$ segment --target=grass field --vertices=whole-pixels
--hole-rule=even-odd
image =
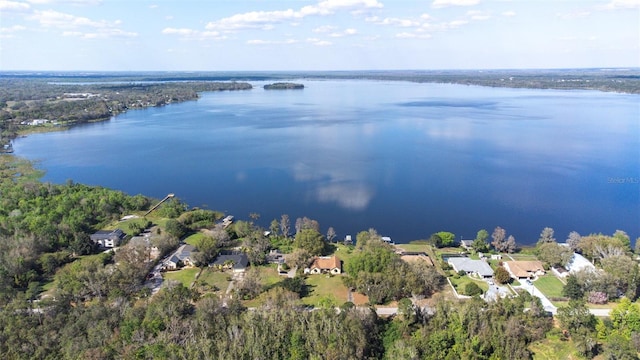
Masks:
[[[336,305],[339,306],[347,301],[348,293],[348,289],[343,283],[341,276],[317,275],[309,275],[306,281],[309,288],[310,288],[309,295],[302,299],[303,303],[317,306],[320,300],[327,298],[332,298]]]
[[[556,298],[563,297],[562,292],[563,286],[562,282],[554,275],[546,274],[548,275],[541,276],[536,280],[532,283],[546,296],[550,298]]]
[[[184,242],[190,245],[195,246],[198,241],[204,237],[204,234],[197,232],[185,238]]]
[[[186,268],[176,271],[172,271],[164,273],[164,280],[172,280],[177,281],[181,283],[186,287],[190,287],[194,281],[196,274],[201,270],[198,268]]]
[[[203,291],[212,291],[215,289],[219,289],[216,292],[224,293],[228,286],[231,275],[211,268],[205,268],[202,273],[198,279],[198,284],[199,288]]]
[[[552,332],[543,340],[534,343],[529,346],[529,348],[534,354],[534,360],[550,360],[581,359],[583,358],[576,355],[576,349],[572,341],[561,340],[560,335],[556,335]]]

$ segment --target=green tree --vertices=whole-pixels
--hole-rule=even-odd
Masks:
[[[567,306],[560,307],[557,313],[557,317],[563,327],[573,333],[581,329],[592,331],[594,330],[597,322],[595,316],[591,314],[584,300],[570,300]]]
[[[464,290],[465,295],[471,296],[480,295],[482,294],[482,289],[474,282],[470,282],[465,285]]]
[[[472,244],[472,248],[477,252],[485,252],[489,250],[489,245],[487,241],[489,237],[487,230],[483,229],[482,229],[477,232],[477,235],[475,239]]]
[[[567,278],[566,285],[563,286],[562,295],[574,300],[578,300],[584,298],[584,291],[576,276],[571,275]]]
[[[309,254],[314,255],[322,255],[325,248],[325,242],[323,236],[318,231],[309,228],[305,228],[295,235],[294,247],[306,250]]]
[[[444,247],[449,247],[454,245],[455,243],[455,234],[454,234],[450,232],[443,231],[441,231],[435,234],[440,237],[441,241],[441,246]]]
[[[500,266],[496,268],[494,275],[494,279],[500,284],[506,284],[511,282],[512,281],[511,276],[507,270],[502,266]]]

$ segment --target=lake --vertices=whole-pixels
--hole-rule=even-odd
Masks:
[[[324,233],[332,225],[340,238],[372,227],[397,242],[428,238],[434,231],[453,231],[458,238],[473,239],[479,229],[505,228],[521,244],[535,244],[543,227],[554,227],[558,241],[564,241],[573,229],[583,235],[595,232],[611,234],[619,228],[635,238],[640,236],[640,96],[600,92],[491,88],[459,85],[353,80],[317,81],[298,80],[306,85],[304,90],[263,91],[261,82],[253,82],[254,90],[235,92],[204,93],[199,100],[162,107],[131,111],[105,122],[81,125],[67,131],[30,135],[13,142],[16,155],[40,161],[39,167],[47,172],[43,180],[60,183],[70,180],[161,198],[172,192],[191,206],[204,207],[247,219],[252,211],[261,215],[258,223],[267,228],[271,220],[287,213],[293,221],[302,215],[318,220]]]

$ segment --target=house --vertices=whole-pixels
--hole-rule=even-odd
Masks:
[[[114,230],[100,230],[90,236],[90,238],[94,243],[99,245],[102,248],[111,248],[119,246],[120,242],[125,236],[124,232],[120,229],[116,229]]]
[[[582,270],[596,270],[595,266],[590,261],[580,254],[574,252],[573,256],[567,264],[566,267],[570,274],[574,274]]]
[[[475,240],[461,240],[460,243],[460,245],[464,248],[468,250],[470,250],[472,249],[472,245],[474,241]]]
[[[347,245],[353,245],[352,236],[350,235],[346,235],[344,240],[344,244]]]
[[[504,262],[504,266],[514,279],[530,279],[545,274],[545,271],[542,262],[535,260],[537,261],[508,261]]]
[[[488,263],[482,260],[474,260],[467,257],[451,257],[446,260],[453,268],[455,272],[463,271],[469,275],[473,275],[477,276],[481,278],[489,278],[493,277],[494,273],[493,269],[489,265]]]
[[[231,269],[235,273],[240,273],[245,271],[249,264],[248,257],[243,253],[233,253],[231,254],[220,254],[216,259],[210,266],[218,267],[224,269]]]
[[[385,243],[393,245],[395,244],[390,237],[386,236],[382,236],[384,237],[381,237],[381,240]]]
[[[285,257],[283,253],[276,249],[274,251],[273,249],[267,254],[266,259],[268,263],[270,263],[281,264],[285,262]]]
[[[311,274],[315,274],[328,273],[336,275],[341,274],[342,270],[341,265],[341,260],[336,256],[332,256],[330,257],[316,257],[311,265],[308,269],[305,269],[305,271]]]
[[[191,254],[195,251],[195,247],[188,244],[184,244],[177,249],[164,263],[164,267],[167,269],[174,270],[178,268],[181,264],[187,266],[193,266],[194,264],[191,258]]]

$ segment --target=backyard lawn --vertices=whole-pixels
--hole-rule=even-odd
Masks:
[[[198,284],[199,288],[203,291],[215,291],[215,289],[219,289],[216,291],[224,293],[228,286],[231,275],[228,273],[222,272],[215,269],[209,268],[205,268],[202,273],[198,279]]]
[[[562,292],[564,286],[562,282],[555,276],[550,274],[546,274],[548,275],[541,276],[536,280],[533,283],[543,294],[549,298],[559,298],[563,297]]]
[[[181,283],[186,287],[190,287],[194,281],[196,276],[200,270],[199,268],[185,268],[176,271],[164,272],[164,280],[172,280],[177,281]]]
[[[189,236],[184,240],[185,242],[186,243],[190,245],[195,246],[198,241],[204,237],[204,234],[200,232],[198,232]]]
[[[348,297],[348,289],[344,284],[341,276],[332,276],[321,274],[317,275],[312,275],[308,276],[306,282],[309,288],[309,295],[302,299],[303,303],[310,305],[318,305],[320,300],[327,298],[331,298],[335,303],[335,305],[339,306],[346,302]]]
[[[457,292],[461,295],[465,295],[464,289],[467,283],[474,282],[485,292],[489,289],[489,285],[486,281],[472,278],[468,276],[464,276],[457,279],[453,277],[449,278],[456,289]]]

